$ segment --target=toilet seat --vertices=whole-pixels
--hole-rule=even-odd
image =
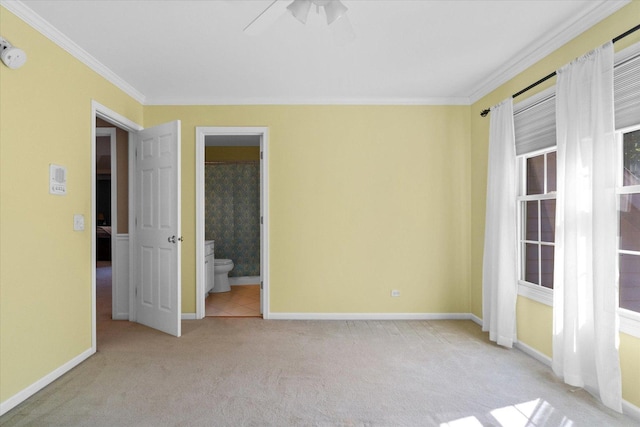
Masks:
[[[227,265],[233,264],[232,260],[228,259],[214,259],[214,265],[218,266]]]

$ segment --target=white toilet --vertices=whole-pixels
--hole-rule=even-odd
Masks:
[[[213,289],[210,291],[213,293],[230,292],[230,286],[228,277],[228,273],[233,269],[234,265],[232,260],[228,259],[214,259],[214,272],[215,276]]]

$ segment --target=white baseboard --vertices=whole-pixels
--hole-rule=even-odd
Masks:
[[[623,399],[622,403],[623,413],[628,416],[640,422],[640,407],[638,407],[627,401]]]
[[[241,276],[239,277],[229,277],[229,283],[231,286],[244,285],[253,285],[260,284],[261,280],[261,276]]]
[[[552,359],[544,354],[525,344],[521,342],[516,342],[513,346],[526,354],[542,363],[550,368],[551,368],[552,364]],[[636,420],[640,421],[640,408],[627,401],[623,399],[622,403],[623,413],[628,416]]]
[[[520,341],[514,342],[514,347],[537,360],[550,368],[552,365],[552,359],[546,355]]]
[[[277,313],[271,312],[268,318],[276,320],[471,320],[471,313]]]
[[[0,403],[0,416],[6,413],[60,377],[84,361],[96,352],[94,349],[88,349],[82,353],[32,384],[8,399]]]
[[[475,315],[472,313],[470,313],[470,320],[471,320],[475,323],[481,326],[483,325],[483,320],[479,317]]]
[[[182,313],[181,316],[181,320],[196,320],[197,318],[195,313]]]

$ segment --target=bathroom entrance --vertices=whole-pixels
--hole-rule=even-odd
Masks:
[[[257,128],[197,127],[196,132],[196,253],[197,278],[196,318],[208,316],[241,317],[268,316],[268,275],[266,271],[267,223],[266,166],[267,128]]]

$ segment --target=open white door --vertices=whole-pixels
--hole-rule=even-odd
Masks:
[[[180,120],[140,131],[136,134],[135,143],[135,229],[131,265],[134,271],[134,279],[136,307],[135,317],[137,322],[178,337],[181,335],[181,282],[180,259],[181,255],[180,198]]]

